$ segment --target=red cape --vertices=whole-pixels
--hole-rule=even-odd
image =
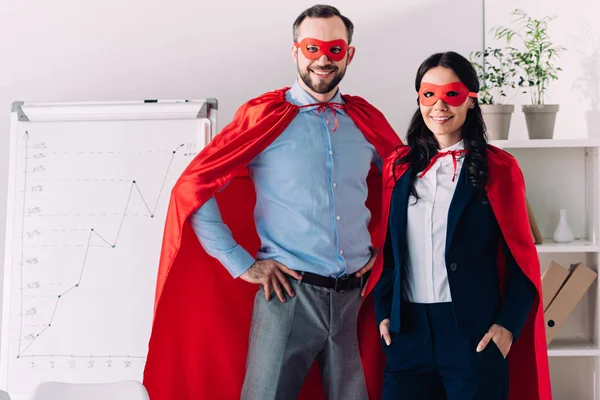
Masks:
[[[253,301],[258,286],[233,278],[221,264],[203,250],[188,221],[188,217],[215,194],[223,219],[231,230],[236,241],[251,254],[255,254],[260,245],[253,217],[255,198],[254,186],[248,176],[246,165],[283,132],[299,111],[299,107],[286,101],[285,92],[290,88],[282,88],[251,100],[240,107],[231,122],[190,163],[173,188],[167,215],[160,260],[155,303],[155,312],[144,377],[144,384],[152,400],[239,399],[244,377]],[[380,397],[383,377],[383,357],[374,315],[373,296],[365,296],[357,322],[360,352],[370,397],[375,399]],[[384,160],[402,142],[381,113],[360,97],[343,95],[346,112]],[[366,203],[372,214],[369,228],[373,246],[381,249],[383,237],[379,236],[381,222],[381,175],[374,166],[368,177],[369,195]],[[325,399],[317,370],[314,366],[306,380],[300,399]],[[369,281],[369,291],[374,285],[374,281]],[[219,192],[228,181],[227,187]]]
[[[545,325],[541,303],[542,295],[540,265],[537,250],[534,243],[527,213],[525,184],[522,172],[516,159],[508,153],[489,144],[487,153],[489,172],[489,180],[485,190],[505,240],[516,262],[536,288],[537,294],[531,311],[517,341],[511,348],[509,358],[509,372],[510,378],[509,400],[552,400],[546,340]],[[408,146],[403,146],[385,160],[383,172],[383,213],[382,235],[387,231],[391,197],[395,183],[393,164],[398,155],[405,156],[409,150]],[[376,264],[370,278],[376,280],[381,276],[383,262]],[[499,277],[504,277],[505,260],[501,251],[498,260]],[[397,167],[394,172],[397,180],[408,170],[408,163]]]

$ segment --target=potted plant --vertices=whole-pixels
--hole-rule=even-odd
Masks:
[[[486,126],[489,139],[496,140],[506,140],[508,137],[511,119],[514,108],[514,104],[506,104],[506,89],[516,87],[515,78],[516,70],[506,49],[488,47],[481,51],[475,51],[471,53],[470,60],[476,71],[480,82],[479,100]]]
[[[513,22],[517,23],[516,30],[506,27],[498,27],[495,32],[495,37],[499,39],[505,38],[509,45],[513,38],[520,38],[523,49],[509,47],[511,60],[520,72],[517,85],[525,89],[523,93],[529,92],[531,99],[531,104],[523,105],[522,109],[525,114],[528,132],[531,139],[544,138],[552,138],[554,130],[556,115],[559,109],[559,104],[545,104],[545,97],[550,81],[558,79],[557,73],[562,69],[555,64],[564,48],[553,43],[548,33],[548,24],[556,17],[550,16],[539,19],[533,18],[522,10],[517,9],[511,14],[517,17]]]

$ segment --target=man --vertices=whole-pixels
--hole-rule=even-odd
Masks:
[[[168,213],[157,289],[156,312],[144,382],[153,400],[218,398],[269,399],[296,399],[302,391],[305,398],[354,399],[376,398],[380,393],[382,365],[370,291],[375,282],[366,283],[382,239],[373,235],[380,223],[381,160],[401,143],[381,113],[361,98],[340,94],[338,87],[355,53],[351,45],[353,24],[334,7],[317,5],[303,12],[293,24],[294,44],[291,51],[298,70],[298,78],[292,87],[267,93],[242,105],[231,123],[192,161],[175,186]],[[322,390],[309,372],[315,362],[320,366]]]

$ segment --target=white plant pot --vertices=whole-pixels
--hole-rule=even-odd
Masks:
[[[484,120],[486,127],[489,140],[504,140],[508,139],[512,114],[514,111],[514,105],[490,104],[482,104],[481,107]]]
[[[523,105],[522,109],[525,115],[528,133],[530,139],[549,139],[553,138],[556,115],[559,110],[559,104],[550,104],[548,105]]]

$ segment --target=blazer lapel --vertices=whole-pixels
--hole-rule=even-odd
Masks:
[[[448,252],[457,224],[464,209],[475,192],[473,185],[469,182],[468,178],[466,165],[463,164],[452,200],[449,209],[447,224],[446,253]]]
[[[406,249],[407,211],[409,195],[410,172],[411,168],[409,167],[396,184],[392,197],[391,205],[390,220],[391,225],[390,229],[392,240],[401,247],[403,254],[406,254]],[[401,254],[394,254],[395,260],[402,261],[399,257]]]

